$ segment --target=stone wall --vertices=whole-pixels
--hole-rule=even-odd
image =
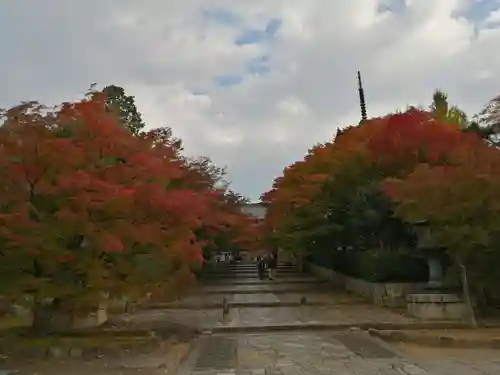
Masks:
[[[454,294],[440,293],[429,294],[423,293],[421,294],[412,294],[407,297],[408,301],[407,310],[409,314],[420,319],[431,320],[465,320],[470,318],[469,308],[462,298]]]
[[[307,267],[308,272],[323,280],[327,280],[338,287],[354,294],[365,298],[380,306],[395,307],[406,307],[407,303],[406,299],[407,295],[420,292],[427,283],[381,283],[371,282],[344,275],[333,270],[328,269],[308,262]]]

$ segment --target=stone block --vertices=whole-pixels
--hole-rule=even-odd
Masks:
[[[388,332],[388,338],[390,341],[397,342],[403,342],[407,340],[407,336],[405,332],[399,331],[392,331]]]
[[[457,346],[456,340],[454,337],[448,336],[439,336],[437,340],[438,340],[439,345],[442,347],[453,347]]]
[[[422,290],[426,283],[373,283],[368,281],[347,276],[326,268],[312,264],[308,264],[307,269],[314,275],[319,278],[328,280],[337,286],[356,295],[367,299],[380,306],[395,307],[402,307],[406,306],[406,296],[411,293],[415,293],[420,290]]]
[[[494,338],[490,340],[490,347],[494,349],[500,349],[500,338]]]
[[[109,300],[108,305],[108,312],[113,313],[123,313],[127,311],[127,309],[129,302],[124,299],[114,298]]]
[[[68,356],[68,352],[65,348],[59,347],[50,347],[47,351],[47,357],[55,359],[60,359]]]
[[[468,318],[469,314],[468,308],[465,302],[461,300],[456,294],[438,293],[420,293],[418,294],[412,294],[407,296],[407,310],[409,314],[423,320],[464,320]]]
[[[264,375],[266,374],[266,370],[265,368],[261,368],[259,369],[255,369],[251,370],[251,374],[254,375]]]
[[[77,347],[73,347],[69,349],[69,357],[72,358],[79,358],[83,357],[84,353],[84,350],[81,348]]]

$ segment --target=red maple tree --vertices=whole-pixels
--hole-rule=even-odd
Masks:
[[[3,276],[9,279],[1,292],[15,298],[29,293],[39,304],[47,297],[91,305],[102,296],[103,291],[116,295],[142,295],[147,292],[178,292],[193,280],[192,271],[201,264],[206,239],[197,235],[197,230],[203,227],[216,230],[231,224],[243,230],[242,216],[223,200],[223,193],[209,184],[202,184],[200,175],[193,171],[179,155],[179,145],[168,129],[160,129],[135,135],[122,126],[114,115],[106,110],[104,97],[94,94],[91,99],[65,104],[51,113],[32,102],[4,112],[5,123],[0,129],[0,234]]]

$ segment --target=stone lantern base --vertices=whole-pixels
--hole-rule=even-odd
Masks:
[[[423,320],[464,320],[468,318],[469,314],[467,304],[459,297],[455,294],[436,291],[432,293],[425,293],[411,294],[407,296],[407,310],[410,315]]]

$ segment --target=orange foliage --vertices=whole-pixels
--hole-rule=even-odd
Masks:
[[[188,168],[171,139],[168,132],[157,130],[135,136],[121,126],[115,117],[106,111],[103,97],[95,95],[90,99],[64,105],[54,113],[45,114],[31,104],[9,110],[5,115],[5,124],[0,129],[0,202],[0,237],[3,259],[2,270],[12,276],[10,292],[18,297],[22,292],[43,293],[52,296],[82,292],[80,283],[70,281],[79,279],[90,293],[106,290],[118,293],[128,289],[147,287],[153,281],[175,285],[202,262],[202,249],[207,241],[194,235],[198,228],[208,227],[215,231],[231,225],[245,234],[249,227],[237,208],[225,202],[221,192],[201,182],[202,177]],[[150,270],[138,268],[137,257],[146,255],[159,269],[159,275],[154,279]]]
[[[335,140],[324,145],[313,148],[304,159],[284,169],[283,176],[277,178],[271,190],[263,195],[262,199],[270,205],[265,225],[268,232],[275,230],[287,220],[291,219],[298,208],[315,205],[324,216],[326,211],[320,208],[324,205],[318,194],[326,187],[326,182],[346,191],[360,188],[352,185],[353,181],[360,184],[375,180],[380,181],[388,177],[404,177],[411,173],[421,163],[432,165],[453,165],[466,161],[471,152],[475,152],[483,143],[475,134],[462,132],[456,126],[438,122],[428,112],[412,109],[405,112],[368,120],[358,127],[351,127],[340,133]]]

